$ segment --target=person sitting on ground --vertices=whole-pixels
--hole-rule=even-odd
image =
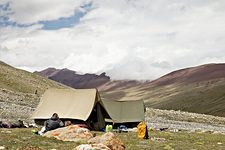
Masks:
[[[60,120],[58,114],[56,113],[54,113],[50,119],[44,122],[44,127],[39,131],[34,133],[41,135],[42,135],[46,132],[49,131],[62,127],[64,127],[64,123]]]

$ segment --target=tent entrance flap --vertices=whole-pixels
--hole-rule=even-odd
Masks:
[[[109,117],[109,116],[102,106],[101,105],[100,103],[96,103],[95,107],[94,107],[92,112],[90,116],[87,121],[86,121],[89,127],[95,130],[102,130],[105,126],[105,118],[108,117]]]

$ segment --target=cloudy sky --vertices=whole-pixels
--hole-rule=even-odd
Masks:
[[[41,70],[48,67],[67,68],[85,73],[100,73],[104,71],[114,79],[154,79],[177,69],[209,63],[225,63],[225,0],[159,0],[0,0],[0,60],[16,67],[30,71]]]

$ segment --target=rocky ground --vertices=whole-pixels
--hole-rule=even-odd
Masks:
[[[31,122],[30,118],[33,112],[37,106],[38,105],[39,97],[38,95],[27,93],[15,92],[8,90],[4,89],[0,89],[0,120],[5,121],[16,121],[19,119]]]
[[[170,110],[163,110],[147,108],[146,115],[146,121],[149,128],[157,129],[168,128],[168,129],[176,132],[180,130],[186,130],[189,132],[193,132],[197,131],[202,132],[208,132],[221,133],[225,134],[225,118],[202,114],[191,113],[178,111]]]

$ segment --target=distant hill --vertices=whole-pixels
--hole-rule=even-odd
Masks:
[[[97,87],[99,91],[104,92],[109,92],[115,90],[123,90],[128,89],[133,87],[142,86],[146,85],[146,84],[150,83],[150,80],[145,80],[141,81],[137,80],[112,80],[108,82],[98,87]]]
[[[200,66],[183,69],[172,72],[152,82],[153,83],[159,85],[168,85],[176,83],[182,83],[189,84],[197,82],[213,80],[214,79],[224,78],[225,76],[225,64],[205,64],[207,65],[202,65]]]
[[[33,110],[37,105],[39,103],[39,99],[40,97],[46,89],[51,87],[58,88],[68,88],[66,86],[51,80],[42,77],[36,74],[31,73],[23,70],[17,69],[1,61],[0,62],[0,119],[13,119],[11,118],[18,119],[29,118],[30,115]]]
[[[145,82],[132,87],[124,88],[123,87],[115,88],[110,91],[102,92],[102,97],[106,99],[115,100],[144,100],[146,105],[150,107],[162,109],[169,109],[187,111],[191,112],[202,113],[221,116],[225,116],[225,64],[208,64],[205,65],[189,68],[178,70],[170,73],[162,77],[151,82]]]
[[[149,91],[145,98],[148,105],[155,108],[167,109],[182,110],[192,112],[203,113],[221,116],[225,116],[225,105],[223,105],[225,102],[225,64],[206,64],[208,65],[203,65],[195,67],[189,68],[184,69],[172,72],[152,82],[151,82],[150,86],[143,88],[143,90]]]
[[[50,79],[66,85],[71,87],[79,89],[90,88],[96,88],[110,81],[110,77],[103,73],[99,75],[93,74],[87,74],[89,73],[84,74],[80,74],[75,71],[74,71],[67,69],[63,69],[47,68],[47,69],[37,72],[39,71],[34,72],[34,73]]]

